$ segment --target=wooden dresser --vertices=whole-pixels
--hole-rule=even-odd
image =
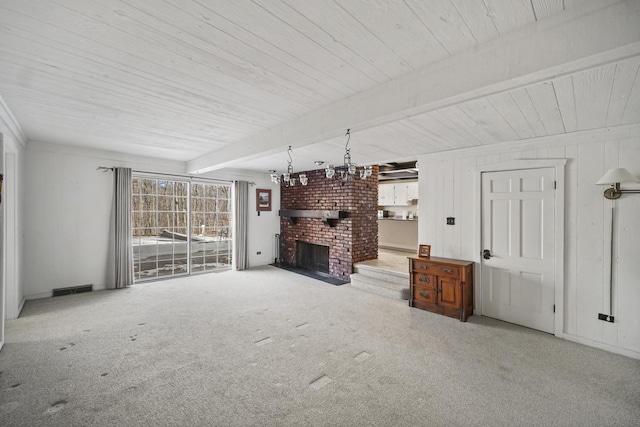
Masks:
[[[473,312],[473,262],[453,259],[434,257],[424,258],[409,257],[410,287],[409,306],[414,307],[460,319],[465,322]]]

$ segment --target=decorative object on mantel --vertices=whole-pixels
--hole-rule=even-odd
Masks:
[[[345,147],[344,164],[341,166],[326,165],[325,174],[326,178],[330,179],[335,178],[343,180],[343,181],[352,180],[357,176],[361,179],[366,179],[372,175],[372,166],[370,165],[365,166],[358,171],[355,163],[352,163],[351,155],[348,146],[350,139],[350,129],[347,129],[345,136],[347,136],[347,140]]]
[[[258,212],[263,211],[272,211],[271,202],[271,190],[267,189],[256,189],[256,209]]]
[[[608,199],[619,199],[623,193],[640,193],[640,190],[620,190],[620,183],[640,183],[639,179],[624,168],[613,168],[606,172],[602,178],[596,182],[596,185],[612,185],[604,191],[604,197]]]
[[[275,170],[270,170],[271,181],[279,185],[283,185],[286,187],[295,186],[297,179],[293,176],[292,155],[291,157],[292,149],[290,145],[287,151],[289,158],[288,163],[287,172],[279,176]],[[303,187],[308,184],[308,177],[303,173],[298,174],[298,179]]]
[[[419,247],[418,256],[422,258],[429,258],[430,256],[431,245],[426,245],[420,244]]]

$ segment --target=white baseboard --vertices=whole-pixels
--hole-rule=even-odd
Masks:
[[[26,300],[27,299],[23,297],[22,301],[21,302],[18,307],[17,314],[17,316],[15,317],[19,318],[22,311],[24,307]]]
[[[34,294],[29,295],[25,295],[25,300],[31,300],[47,298],[52,297],[52,291],[48,291],[50,292],[45,292]]]
[[[47,291],[49,292],[44,292],[27,295],[25,296],[25,300],[33,300],[53,297],[53,291]],[[106,285],[104,284],[98,285],[92,284],[93,288],[92,287],[92,292],[108,289]],[[24,300],[23,303],[24,305]]]
[[[581,337],[565,333],[564,332],[563,338],[570,341],[596,348],[600,349],[632,358],[640,360],[640,352],[638,352],[618,347]]]

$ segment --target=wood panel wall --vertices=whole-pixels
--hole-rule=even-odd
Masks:
[[[615,324],[597,320],[598,313],[609,313],[609,287],[611,202],[601,196],[605,188],[594,184],[610,167],[625,167],[636,176],[640,176],[640,127],[632,126],[613,130],[607,129],[546,138],[525,144],[507,144],[485,149],[458,150],[454,153],[419,157],[420,185],[419,242],[425,244],[432,244],[432,255],[480,261],[474,238],[479,222],[475,212],[476,196],[475,192],[476,166],[518,159],[568,159],[565,174],[565,247],[564,332],[566,338],[640,358],[640,257],[640,194],[623,195],[615,204],[617,208],[613,268],[614,279],[613,314],[616,318]],[[456,226],[445,225],[448,215],[456,218]],[[638,189],[640,185],[623,184],[621,188]]]

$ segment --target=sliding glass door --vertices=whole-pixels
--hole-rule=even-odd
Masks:
[[[231,223],[231,197],[229,185],[223,185],[193,182],[191,186],[191,269],[192,273],[209,271],[231,267],[232,257]]]
[[[183,275],[200,272],[205,272],[230,267],[232,259],[231,228],[231,184],[223,183],[193,182],[189,180],[169,179],[144,176],[133,176],[132,198],[133,248],[136,281]]]

